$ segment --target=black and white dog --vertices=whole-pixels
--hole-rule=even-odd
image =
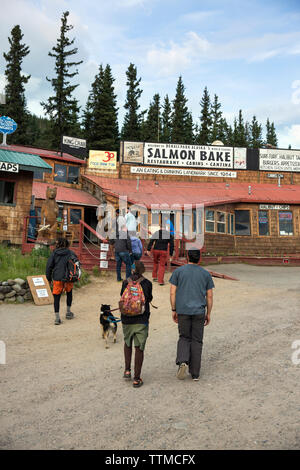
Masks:
[[[102,304],[100,310],[103,313],[100,313],[100,324],[102,327],[102,338],[105,339],[106,343],[106,348],[109,348],[108,343],[108,339],[110,330],[113,334],[113,340],[115,344],[116,342],[117,326],[117,321],[116,319],[111,312],[111,310],[110,305]]]

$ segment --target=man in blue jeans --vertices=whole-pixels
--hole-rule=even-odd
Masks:
[[[213,290],[214,284],[210,273],[198,265],[200,258],[200,250],[188,250],[188,264],[181,266],[174,271],[170,279],[171,286],[170,291],[170,298],[173,321],[178,324],[179,336],[177,347],[177,353],[176,364],[178,365],[177,378],[184,379],[188,368],[194,381],[198,381],[200,372],[203,341],[204,326],[209,325],[213,301]]]
[[[126,267],[126,279],[131,276],[131,261],[132,247],[130,238],[127,230],[126,225],[123,225],[120,230],[118,236],[111,242],[114,244],[115,252],[116,263],[117,281],[120,282],[122,281],[121,274],[121,270],[122,262],[124,262]]]

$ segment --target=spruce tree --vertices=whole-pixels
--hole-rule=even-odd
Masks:
[[[250,146],[253,148],[258,148],[262,147],[263,143],[262,134],[262,127],[258,122],[255,115],[254,115],[251,123],[250,126],[250,131],[251,135],[250,140]]]
[[[117,151],[119,147],[119,142],[118,119],[117,113],[118,109],[116,105],[116,97],[113,84],[114,80],[111,72],[111,68],[108,64],[104,70],[101,64],[99,70],[92,85],[92,89],[89,95],[84,115],[84,122],[85,134],[88,140],[89,148],[97,150],[108,150]]]
[[[272,146],[277,147],[278,144],[276,132],[274,124],[274,122],[270,123],[269,118],[267,119],[266,128],[267,132],[266,133],[266,143]]]
[[[239,115],[237,123],[236,134],[236,138],[235,145],[239,147],[245,147],[247,144],[246,140],[245,127],[243,118],[242,114],[242,110],[239,110]]]
[[[185,131],[185,143],[190,144],[196,143],[195,142],[195,137],[196,139],[195,132],[195,127],[193,122],[192,113],[190,112],[188,112],[186,120]]]
[[[162,114],[162,125],[161,142],[165,142],[167,143],[171,142],[171,104],[168,95],[166,95],[164,99],[163,109]]]
[[[19,25],[16,25],[11,31],[11,35],[8,39],[10,45],[10,49],[8,53],[3,53],[6,64],[5,74],[7,82],[5,88],[6,104],[0,106],[0,114],[10,117],[17,123],[18,127],[16,131],[9,136],[9,143],[20,144],[30,144],[29,135],[27,132],[29,114],[26,108],[25,90],[24,86],[30,78],[30,75],[23,75],[21,71],[23,59],[30,53],[29,47],[21,43],[23,35]]]
[[[149,142],[161,142],[161,137],[162,129],[160,111],[160,97],[158,93],[153,96],[153,101],[150,103],[144,127],[142,139]]]
[[[181,76],[180,76],[177,83],[175,99],[173,101],[173,109],[171,119],[171,141],[174,143],[190,143],[187,140],[187,120],[189,119],[188,114],[187,99],[185,96],[185,88]]]
[[[131,62],[126,72],[127,80],[126,84],[128,88],[127,89],[127,94],[126,101],[124,107],[126,110],[126,112],[122,129],[121,136],[123,140],[128,140],[139,141],[141,138],[141,126],[143,118],[144,113],[139,113],[140,106],[138,102],[140,97],[141,97],[142,91],[139,87],[140,86],[141,78],[137,79],[137,67],[133,64]]]
[[[56,46],[52,47],[53,52],[49,52],[48,55],[55,58],[55,66],[56,78],[50,79],[46,77],[53,87],[54,95],[48,98],[48,102],[42,102],[41,104],[45,110],[46,114],[51,118],[52,124],[52,134],[53,132],[52,144],[53,148],[59,148],[61,137],[65,135],[77,136],[80,128],[78,121],[78,116],[79,110],[78,101],[72,96],[74,91],[78,85],[71,85],[70,80],[79,73],[77,69],[73,72],[70,71],[71,68],[80,65],[83,61],[69,61],[71,56],[76,55],[78,51],[76,47],[69,49],[74,43],[75,39],[70,40],[67,35],[69,31],[73,29],[73,25],[68,25],[68,20],[69,12],[67,11],[62,14],[60,36],[57,40]]]
[[[197,143],[201,145],[209,145],[211,142],[211,127],[212,123],[211,110],[211,106],[210,97],[208,91],[206,86],[200,103],[201,109],[200,121],[201,125],[199,134],[197,139]]]
[[[221,140],[221,126],[222,112],[220,111],[221,105],[218,99],[218,97],[215,93],[214,98],[214,100],[211,107],[211,117],[212,123],[210,140],[212,142],[216,140]]]

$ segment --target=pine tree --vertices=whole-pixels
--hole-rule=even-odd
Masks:
[[[210,140],[212,142],[216,140],[221,140],[221,135],[220,137],[221,131],[221,126],[222,112],[220,111],[221,105],[218,99],[218,97],[215,93],[214,98],[214,102],[212,103],[211,110],[211,117],[212,123]]]
[[[142,140],[150,142],[160,142],[161,140],[162,126],[161,122],[160,109],[160,97],[158,93],[153,96],[153,101],[150,103],[147,115],[147,118],[144,126]]]
[[[49,97],[48,101],[41,103],[45,110],[47,115],[51,118],[53,124],[52,129],[53,136],[52,145],[58,148],[62,135],[74,135],[78,134],[80,127],[78,121],[78,117],[79,109],[78,102],[72,95],[78,85],[71,85],[70,80],[78,74],[78,69],[71,73],[70,69],[75,66],[79,65],[83,62],[68,61],[71,56],[77,54],[78,48],[67,49],[74,44],[75,38],[71,40],[67,37],[67,33],[74,27],[67,24],[68,20],[69,12],[67,11],[62,14],[60,36],[57,40],[56,46],[52,48],[53,52],[49,52],[48,55],[55,58],[55,66],[56,78],[50,79],[46,77],[53,87],[54,92],[54,96]]]
[[[247,145],[246,138],[245,127],[243,118],[242,114],[242,110],[239,110],[239,115],[237,123],[236,136],[236,138],[235,145],[239,147],[244,147]]]
[[[11,31],[11,35],[8,39],[10,45],[10,49],[8,53],[2,53],[7,64],[6,66],[5,73],[7,83],[5,87],[6,104],[0,106],[0,114],[10,117],[17,123],[18,127],[16,131],[9,136],[9,142],[16,144],[27,144],[31,143],[27,134],[28,118],[28,112],[26,108],[25,90],[24,86],[30,78],[30,75],[22,75],[21,71],[23,59],[30,53],[29,47],[21,43],[23,35],[19,25],[16,25]]]
[[[250,147],[251,137],[250,125],[247,120],[247,122],[245,124],[245,140],[246,144],[245,145],[246,147]]]
[[[196,143],[195,142],[195,138],[194,125],[193,121],[192,114],[191,112],[188,112],[186,120],[185,133],[185,143],[190,144]]]
[[[250,126],[250,131],[251,135],[250,140],[250,146],[253,148],[258,148],[262,147],[263,143],[262,136],[262,127],[258,122],[255,115],[254,115],[251,123]]]
[[[197,139],[197,143],[201,145],[207,145],[211,143],[211,124],[212,126],[211,108],[210,97],[206,86],[200,103],[201,108],[200,123],[201,123],[200,132]]]
[[[266,143],[272,146],[277,147],[278,143],[274,122],[270,123],[269,118],[267,119],[266,128],[267,129],[266,136]]]
[[[165,142],[167,143],[171,142],[171,104],[168,95],[166,95],[164,99],[163,109],[162,114],[162,125],[161,142]]]
[[[89,148],[97,150],[108,150],[117,151],[119,147],[118,114],[118,109],[116,103],[116,97],[113,84],[114,80],[111,72],[111,68],[108,64],[104,70],[101,64],[99,70],[92,85],[92,89],[89,95],[84,113],[84,123],[85,135],[89,144]]]
[[[189,118],[188,116],[187,99],[185,96],[185,88],[181,76],[180,76],[177,83],[175,99],[173,101],[173,109],[171,119],[171,141],[174,143],[190,143],[187,140],[187,121]]]
[[[126,101],[124,107],[127,111],[125,115],[124,120],[121,136],[123,140],[130,140],[139,141],[141,138],[141,126],[143,118],[144,113],[139,113],[140,106],[138,103],[139,98],[141,97],[142,91],[139,87],[142,78],[137,79],[137,69],[131,62],[126,72],[127,80],[126,84],[128,88],[127,93]]]

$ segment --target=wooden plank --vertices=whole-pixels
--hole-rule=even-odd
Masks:
[[[53,304],[53,297],[49,283],[45,275],[38,275],[34,276],[28,276],[27,279],[34,302],[37,305],[46,305]]]

